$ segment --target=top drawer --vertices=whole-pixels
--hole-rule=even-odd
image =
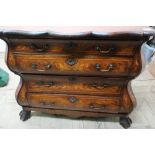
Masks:
[[[45,40],[37,39],[15,39],[11,41],[12,45],[13,48],[15,53],[21,53],[28,52],[32,54],[42,54],[40,53],[49,54],[64,54],[83,55],[94,55],[103,56],[107,55],[130,56],[134,55],[135,50],[141,45],[141,42],[137,41],[109,41],[89,40],[59,40],[43,39]]]

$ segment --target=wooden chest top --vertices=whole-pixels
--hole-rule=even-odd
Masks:
[[[125,38],[129,40],[130,39],[136,40],[145,37],[150,37],[150,34],[152,34],[154,30],[152,28],[144,26],[107,26],[90,26],[92,27],[84,26],[78,26],[62,27],[58,26],[60,27],[0,27],[0,36],[4,36],[10,38],[54,38],[75,39],[90,39],[94,38],[95,39],[125,39]]]

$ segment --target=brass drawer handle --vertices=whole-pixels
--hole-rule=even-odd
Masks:
[[[46,69],[38,69],[38,65],[34,63],[31,65],[31,68],[36,70],[37,71],[43,72],[48,70],[52,68],[52,65],[50,64],[44,65],[44,68]]]
[[[110,72],[114,67],[114,65],[113,64],[109,64],[107,68],[108,69],[101,69],[101,65],[97,63],[95,66],[96,66],[96,69],[102,72]]]
[[[78,101],[78,99],[76,97],[72,96],[73,97],[69,97],[69,101],[72,103],[74,103]]]
[[[103,105],[99,107],[97,107],[92,104],[90,104],[89,107],[90,109],[95,110],[101,110],[106,109],[104,108],[107,106]]]
[[[44,65],[45,69],[47,70],[51,69],[52,65],[50,64],[46,64],[48,65]]]
[[[45,106],[55,106],[55,102],[51,102],[49,103],[42,101],[41,100],[40,105]]]
[[[32,43],[30,44],[30,48],[38,52],[43,52],[49,49],[49,45],[47,44],[39,45]]]
[[[77,80],[77,77],[72,76],[68,78],[69,81],[74,82]]]
[[[105,84],[92,83],[91,85],[90,83],[90,86],[98,89],[103,89],[109,87],[109,85]]]
[[[47,87],[51,87],[52,86],[56,84],[52,81],[44,82],[46,81],[37,81],[36,84],[39,85],[43,85]]]
[[[100,46],[98,44],[96,47],[96,50],[100,52],[102,54],[107,54],[113,50],[114,50],[114,48],[110,48],[107,50],[102,50]]]

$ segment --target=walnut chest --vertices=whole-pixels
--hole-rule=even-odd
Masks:
[[[140,74],[142,67],[142,62],[140,49],[142,44],[150,39],[151,34],[149,31],[145,31],[140,27],[54,27],[49,31],[7,31],[1,31],[0,36],[8,44],[8,51],[6,55],[6,62],[10,70],[22,77],[16,93],[16,97],[18,104],[22,106],[23,109],[20,113],[20,118],[24,121],[30,118],[31,111],[39,111],[76,118],[83,117],[119,117],[121,125],[125,128],[130,128],[131,120],[128,116],[133,109],[135,104],[135,98],[131,89],[130,81]]]

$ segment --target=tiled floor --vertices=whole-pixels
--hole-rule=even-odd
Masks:
[[[77,120],[60,117],[36,112],[32,112],[32,118],[25,122],[20,121],[19,117],[19,113],[21,109],[21,107],[16,103],[15,96],[15,91],[17,87],[19,81],[19,77],[13,73],[9,71],[4,61],[4,53],[0,53],[0,67],[4,69],[8,72],[10,76],[10,80],[8,85],[6,87],[0,88],[0,128],[47,128],[51,129],[60,128],[83,128],[102,129],[107,128],[105,129],[114,128],[119,129],[123,128],[119,125],[117,118],[113,118],[95,119],[88,119],[82,120],[84,119]],[[155,80],[150,74],[146,68],[144,72],[135,80],[132,83],[133,90],[137,99],[137,106],[131,114],[130,116],[133,122],[131,128],[155,128]]]

